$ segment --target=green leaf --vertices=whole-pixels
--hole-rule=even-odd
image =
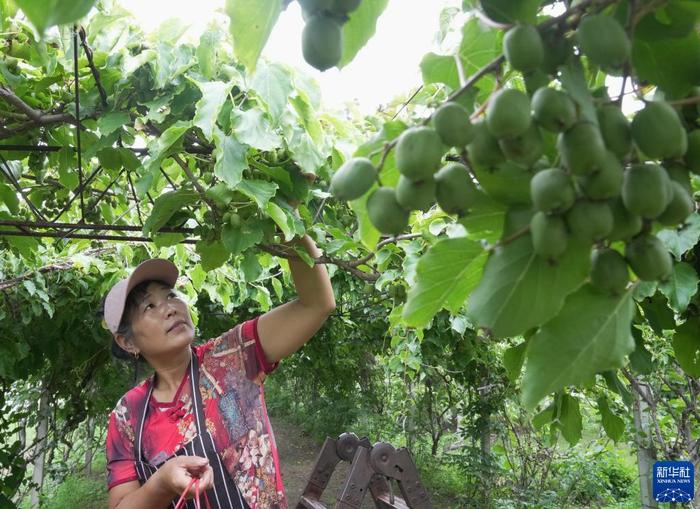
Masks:
[[[419,260],[416,271],[416,284],[410,289],[407,302],[403,310],[402,317],[407,326],[424,328],[439,310],[446,306],[453,314],[458,312],[469,294],[479,281],[487,255],[481,245],[466,238],[450,238],[437,241]]]
[[[178,189],[180,190],[164,193],[155,200],[151,214],[144,223],[143,231],[145,235],[156,232],[167,223],[170,218],[179,210],[198,201],[200,197],[196,191],[187,189]]]
[[[284,235],[284,241],[290,241],[294,237],[294,233],[289,227],[287,215],[283,209],[273,202],[271,201],[266,204],[265,211],[281,229]]]
[[[190,22],[179,17],[171,17],[164,20],[158,27],[155,32],[151,35],[152,39],[160,43],[165,43],[174,46],[191,26]]]
[[[189,270],[188,276],[191,280],[194,287],[196,291],[201,291],[202,285],[206,279],[207,274],[200,264],[196,264],[193,269]]]
[[[216,64],[217,60],[217,49],[220,43],[221,37],[221,31],[211,29],[204,32],[200,37],[200,41],[196,51],[197,60],[199,65],[199,70],[205,78],[212,80],[217,72]]]
[[[617,375],[616,370],[608,370],[600,373],[606,383],[608,389],[620,395],[623,402],[627,407],[631,407],[634,398],[633,398],[632,394],[622,382]]]
[[[274,277],[271,278],[271,284],[272,282],[273,289],[278,300],[281,300],[283,296],[283,288],[282,284],[279,280],[278,278]]]
[[[71,23],[87,15],[90,10],[96,2],[96,0],[15,0],[15,2],[41,34],[49,27],[55,25]]]
[[[262,268],[254,250],[247,250],[243,255],[243,259],[240,264],[246,282],[252,282],[256,281],[262,272]]]
[[[517,21],[529,23],[534,23],[536,19],[536,15],[539,7],[542,2],[538,0],[480,0],[480,5],[485,14],[491,19],[500,23],[512,23]]]
[[[630,365],[633,371],[638,374],[647,375],[652,373],[654,369],[654,366],[651,353],[645,348],[642,331],[638,327],[634,326],[632,328],[632,332],[635,342],[635,350],[629,355]]]
[[[200,127],[206,139],[211,141],[216,121],[223,105],[227,99],[233,85],[231,82],[227,83],[217,81],[212,82],[197,83],[203,97],[196,103],[196,112],[193,121],[194,125]]]
[[[243,170],[248,167],[246,155],[248,149],[234,137],[227,135],[215,128],[214,131],[214,139],[215,145],[214,156],[216,160],[214,168],[214,174],[224,182],[234,188],[240,183],[243,177]]]
[[[279,64],[273,63],[261,62],[251,80],[251,86],[260,96],[265,101],[269,114],[276,123],[284,111],[286,106],[287,100],[293,89],[289,72]]]
[[[130,170],[134,170],[142,164],[129,148],[119,148],[106,148],[99,150],[96,154],[101,165],[108,170],[118,171],[124,168]]]
[[[182,233],[159,233],[153,235],[152,240],[154,244],[157,248],[161,248],[176,245],[186,238]]]
[[[263,238],[264,233],[260,222],[244,221],[237,227],[233,227],[228,223],[223,225],[221,237],[223,243],[226,249],[232,254],[239,254],[246,250],[250,247],[260,242]]]
[[[618,297],[605,296],[595,291],[589,283],[566,299],[563,309],[534,335],[529,342],[523,383],[522,403],[531,411],[544,396],[568,386],[583,383],[599,372],[623,366],[624,358],[635,348],[630,329],[634,313],[634,306],[630,290]],[[530,302],[536,303],[538,294],[532,293]]]
[[[677,329],[673,338],[673,347],[675,354],[677,360],[684,372],[690,376],[696,378],[700,377],[700,319],[697,317],[690,318]]]
[[[674,97],[681,97],[685,95],[696,85],[700,82],[700,36],[693,30],[682,37],[665,37],[657,39],[646,39],[636,35],[633,41],[632,50],[632,63],[639,79],[658,85],[665,92]]]
[[[587,279],[590,263],[589,252],[580,245],[571,241],[567,250],[555,264],[533,253],[531,238],[528,234],[495,250],[488,259],[482,280],[472,294],[470,300],[470,314],[481,326],[489,329],[496,338],[516,336],[547,321],[559,312],[566,296],[580,286]]]
[[[283,5],[283,0],[226,0],[225,10],[230,19],[230,32],[232,36],[235,56],[250,72],[254,71],[258,59],[281,12]]]
[[[504,351],[503,358],[503,364],[508,378],[511,382],[515,382],[519,378],[522,368],[524,362],[527,344],[527,340],[515,346],[509,348]]]
[[[317,174],[320,167],[325,163],[325,159],[319,152],[309,134],[300,128],[295,128],[291,136],[288,140],[288,147],[295,161],[304,173],[311,174]]]
[[[316,115],[312,107],[302,95],[298,95],[290,99],[290,102],[294,108],[298,115],[302,125],[306,130],[312,141],[316,144],[321,144],[323,140],[323,130],[321,124]]]
[[[506,214],[506,207],[493,199],[484,193],[478,193],[474,201],[474,205],[471,211],[466,215],[458,219],[458,222],[464,226],[467,231],[467,236],[472,239],[485,240],[490,243],[494,243],[502,236]]]
[[[79,176],[77,170],[76,171],[77,161],[73,149],[69,147],[63,147],[58,153],[58,160],[59,182],[65,187],[69,189],[75,189],[79,183]]]
[[[420,68],[424,84],[439,83],[445,84],[452,90],[457,90],[460,86],[459,74],[455,60],[456,57],[448,55],[440,55],[430,52],[423,57],[420,63]]]
[[[695,269],[690,265],[684,262],[681,262],[674,265],[673,270],[668,279],[659,285],[659,289],[667,298],[672,309],[678,313],[683,313],[688,306],[692,297],[697,293],[699,280]]]
[[[675,330],[676,324],[674,314],[668,306],[666,300],[663,296],[657,294],[652,297],[646,298],[639,303],[644,313],[645,318],[655,333],[661,336],[664,330]]]
[[[251,109],[246,111],[235,111],[232,115],[233,128],[237,139],[241,142],[263,151],[269,151],[282,146],[282,140],[280,136],[273,131],[269,121],[261,110],[257,109]]]
[[[601,417],[601,423],[608,437],[617,443],[623,436],[625,429],[625,424],[623,419],[613,413],[610,409],[607,399],[603,396],[602,396],[597,399],[597,404]]]
[[[158,137],[153,142],[149,144],[149,152],[153,160],[161,159],[166,156],[167,151],[183,137],[185,133],[193,124],[189,121],[180,120],[169,127]]]
[[[680,260],[682,256],[696,245],[700,239],[700,214],[694,213],[689,216],[684,224],[679,229],[665,229],[658,232],[657,235],[664,243],[677,260]]]
[[[560,79],[563,87],[579,106],[582,115],[585,119],[598,125],[597,115],[592,96],[580,61],[576,60],[561,68]]]
[[[471,76],[485,65],[496,57],[501,54],[502,50],[500,42],[501,38],[498,30],[493,30],[488,28],[476,18],[472,18],[465,23],[462,29],[462,37],[459,49],[459,53],[466,78]],[[483,80],[480,86],[485,86]]]
[[[350,207],[357,217],[359,236],[361,242],[370,252],[374,250],[382,234],[374,227],[369,218],[366,205],[368,199],[371,194],[378,186],[375,182],[368,192],[361,197],[355,200],[349,202]]]
[[[358,8],[350,14],[350,20],[343,25],[343,47],[341,60],[338,66],[341,69],[351,62],[359,51],[369,40],[375,33],[377,20],[388,5],[388,0],[363,0]]]
[[[475,174],[482,188],[489,197],[499,202],[511,205],[527,205],[531,204],[530,182],[534,173],[524,170],[521,166],[509,161],[500,164],[494,169],[490,168],[486,169],[475,165],[473,168]]]
[[[541,430],[544,425],[551,423],[555,416],[555,410],[557,409],[557,405],[554,403],[552,403],[544,409],[535,415],[532,419],[532,423],[533,427],[537,430]]]
[[[582,425],[582,417],[580,411],[579,403],[577,399],[568,394],[564,394],[561,398],[559,407],[558,426],[567,442],[572,446],[576,444],[581,439]]]
[[[4,184],[0,183],[0,199],[7,207],[11,214],[17,214],[19,211],[19,200],[16,191],[8,186]]]
[[[220,241],[211,241],[201,240],[197,242],[195,247],[197,252],[200,256],[200,261],[202,268],[206,271],[211,271],[221,266],[231,257],[229,252]]]
[[[255,201],[260,209],[265,210],[268,202],[275,194],[278,188],[277,184],[261,180],[253,179],[243,179],[237,187],[238,190]]]
[[[131,122],[131,116],[126,112],[109,112],[99,117],[97,123],[98,128],[103,136],[107,136],[121,127]]]

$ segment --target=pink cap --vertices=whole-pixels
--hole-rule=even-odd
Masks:
[[[163,259],[150,259],[139,264],[133,271],[130,276],[120,281],[113,286],[107,295],[104,306],[104,318],[107,328],[114,334],[116,334],[120,324],[127,298],[131,290],[140,283],[147,280],[159,280],[174,287],[178,278],[179,272],[176,266],[170,261]]]

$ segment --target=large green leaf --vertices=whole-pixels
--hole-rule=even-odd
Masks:
[[[226,0],[225,9],[230,19],[230,32],[233,38],[234,54],[239,61],[251,72],[255,69],[257,61],[282,10],[283,0]]]
[[[99,117],[97,123],[98,126],[102,135],[106,136],[123,126],[130,123],[131,118],[128,112],[114,111],[116,112],[110,112]]]
[[[609,438],[611,438],[614,442],[618,442],[623,436],[625,428],[625,424],[623,419],[613,413],[610,408],[607,399],[602,396],[597,399],[597,404],[601,417],[601,422],[604,429]]]
[[[692,21],[688,31],[688,21],[693,20],[692,16],[684,16],[673,20],[667,15],[663,23],[654,15],[650,15],[645,18],[640,31],[635,31],[632,49],[632,60],[634,68],[639,78],[657,85],[671,96],[680,97],[688,93],[693,87],[700,83],[700,37],[696,31],[692,29]]]
[[[697,293],[699,280],[698,275],[693,267],[685,262],[681,262],[674,265],[672,273],[667,280],[659,285],[659,289],[667,298],[672,309],[678,313],[683,313],[688,306],[692,297]]]
[[[325,163],[325,159],[319,151],[308,133],[302,128],[296,127],[287,139],[288,146],[294,160],[304,173],[309,174],[317,174],[320,167]]]
[[[622,366],[625,357],[634,350],[635,345],[630,329],[635,310],[630,290],[618,297],[606,296],[595,291],[588,283],[568,297],[563,308],[530,339],[522,385],[522,403],[531,411],[542,398],[569,385],[579,384],[587,381],[597,373]],[[530,302],[534,304],[538,300],[533,293]]]
[[[191,121],[180,120],[169,127],[157,138],[149,145],[149,152],[153,160],[162,159],[173,146],[183,137],[185,133],[192,125]]]
[[[221,241],[210,241],[200,240],[196,245],[196,250],[200,257],[200,261],[202,268],[206,271],[211,271],[223,265],[230,258],[230,252],[226,249]]]
[[[561,398],[559,406],[558,427],[562,434],[569,444],[573,446],[581,439],[582,427],[582,417],[578,400],[569,394],[564,394]]]
[[[682,369],[690,376],[696,378],[700,378],[700,318],[694,317],[689,319],[676,330],[673,339],[673,347],[676,358]]]
[[[506,207],[493,199],[484,193],[477,193],[473,206],[469,213],[458,220],[467,230],[467,236],[472,239],[485,240],[490,243],[494,243],[502,236],[506,214]]]
[[[179,210],[186,206],[196,203],[199,198],[199,194],[196,191],[187,189],[179,189],[179,190],[166,193],[160,196],[155,200],[151,214],[144,223],[143,231],[145,235],[156,232],[167,223],[170,218]]]
[[[694,213],[689,216],[684,224],[679,229],[665,229],[658,232],[657,235],[664,243],[677,260],[681,259],[682,255],[694,247],[700,239],[700,214]]]
[[[359,198],[349,202],[350,207],[357,218],[359,239],[364,246],[369,250],[373,251],[381,236],[381,234],[373,225],[369,219],[366,204],[369,197],[374,190],[378,188],[378,184],[373,184],[369,191]]]
[[[440,55],[430,52],[425,55],[421,61],[420,68],[424,84],[439,83],[447,85],[450,89],[455,90],[460,87],[460,81],[456,63],[456,56],[446,55]]]
[[[6,205],[8,209],[13,215],[18,213],[19,209],[19,200],[16,191],[8,186],[4,184],[0,183],[0,201]]]
[[[495,30],[489,29],[476,18],[472,18],[465,23],[462,29],[462,37],[459,49],[459,55],[461,59],[464,72],[466,77],[471,76],[501,53],[502,49],[500,43],[501,39],[499,31]]]
[[[193,121],[194,125],[199,127],[208,141],[212,139],[215,123],[233,85],[231,82],[227,83],[216,81],[201,83],[197,82],[197,86],[199,87],[203,97],[196,103],[196,112]]]
[[[506,349],[503,354],[503,364],[508,378],[511,382],[515,382],[519,378],[522,368],[524,362],[527,344],[527,340],[515,346]]]
[[[282,146],[282,140],[280,136],[274,132],[269,121],[261,110],[257,109],[251,109],[244,111],[235,111],[232,115],[233,126],[235,133],[237,139],[244,143],[260,150],[268,151]]]
[[[570,95],[578,105],[584,118],[589,121],[598,124],[597,115],[593,100],[581,63],[576,60],[561,68],[560,79],[563,87]]]
[[[96,0],[14,0],[17,4],[40,33],[44,32],[46,28],[55,25],[71,23],[87,15],[90,10],[96,2]]]
[[[214,129],[214,139],[216,146],[214,154],[216,161],[214,168],[215,175],[231,187],[236,187],[241,181],[243,177],[243,170],[248,166],[246,155],[248,149],[234,137],[223,133],[218,129]]]
[[[211,29],[204,32],[200,37],[200,41],[196,51],[197,61],[199,65],[199,69],[203,76],[211,81],[216,74],[217,50],[219,45],[221,32]]]
[[[284,210],[274,202],[271,201],[266,204],[265,211],[272,220],[277,224],[284,234],[284,242],[290,241],[294,237],[294,233],[289,225],[287,216]]]
[[[278,185],[275,183],[257,179],[244,179],[238,185],[237,189],[255,201],[260,209],[266,209],[267,204],[271,198],[275,195]]]
[[[338,66],[341,69],[351,62],[359,51],[375,33],[377,20],[388,4],[388,0],[363,0],[357,10],[351,13],[349,21],[343,25],[343,47],[341,60]]]
[[[663,295],[657,293],[651,297],[647,297],[639,302],[641,308],[648,323],[657,335],[662,336],[664,330],[671,330],[675,329],[676,325],[674,314]]]
[[[555,264],[537,255],[533,251],[530,235],[526,235],[494,251],[487,261],[482,280],[472,294],[470,300],[470,314],[480,326],[489,329],[493,335],[500,338],[518,335],[545,322],[557,314],[562,307],[565,297],[581,285],[588,275],[590,260],[588,250],[572,242],[567,250]]]
[[[251,86],[260,96],[265,101],[269,113],[273,121],[277,121],[284,111],[289,96],[293,89],[289,72],[279,64],[273,63],[261,62],[251,80]]]
[[[260,221],[243,221],[238,227],[234,227],[227,223],[222,228],[222,232],[221,236],[222,242],[226,249],[232,254],[239,254],[262,240],[264,233]]]
[[[494,21],[501,23],[512,23],[517,21],[531,23],[535,22],[536,16],[541,0],[480,0],[480,5],[485,14]]]
[[[419,259],[416,271],[416,285],[411,288],[406,305],[403,310],[403,319],[408,326],[424,327],[442,307],[447,307],[454,315],[458,312],[469,294],[479,281],[486,258],[487,253],[477,242],[464,238],[441,239]]]

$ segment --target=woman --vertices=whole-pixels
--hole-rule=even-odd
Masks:
[[[104,300],[104,322],[113,335],[113,351],[144,358],[153,367],[154,375],[124,394],[110,415],[107,438],[109,509],[161,508],[172,507],[193,478],[199,478],[200,489],[206,489],[212,508],[287,508],[274,438],[266,411],[262,382],[280,360],[296,351],[314,335],[336,306],[329,277],[323,265],[309,266],[296,257],[288,262],[299,298],[234,327],[217,338],[193,347],[194,329],[187,305],[174,289],[178,275],[177,268],[167,260],[153,259],[140,264],[129,277],[114,285]],[[321,254],[311,237],[305,236],[298,241],[314,259]]]

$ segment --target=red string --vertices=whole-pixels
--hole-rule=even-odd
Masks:
[[[181,495],[176,505],[175,509],[183,509],[186,505],[186,495],[194,484],[195,490],[195,509],[201,509],[200,493],[200,480],[201,479],[193,477]],[[203,496],[206,505],[206,509],[212,509],[207,495],[206,491],[201,492]]]

